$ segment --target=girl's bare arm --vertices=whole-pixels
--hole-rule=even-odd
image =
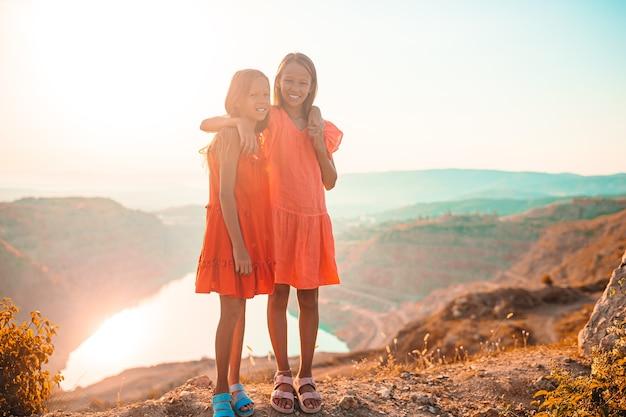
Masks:
[[[320,169],[323,183],[326,190],[331,190],[335,186],[337,178],[337,173],[332,156],[329,155],[324,140],[324,123],[319,108],[314,106],[311,110],[308,116],[308,130],[311,137]]]
[[[252,262],[244,242],[239,222],[237,204],[234,193],[236,181],[236,177],[238,162],[241,151],[241,148],[235,128],[230,128],[221,130],[222,142],[219,149],[220,173],[220,203],[225,224],[230,238],[233,251],[233,257],[235,264],[235,271],[242,275],[246,275],[252,272]]]
[[[252,153],[257,151],[257,144],[256,135],[254,131],[254,125],[245,119],[226,115],[207,118],[201,122],[200,129],[206,132],[217,132],[225,128],[236,128],[239,135],[238,136],[241,146],[241,150],[246,153]]]
[[[337,173],[334,162],[331,155],[329,155],[322,137],[321,141],[321,145],[323,149],[318,148],[318,146],[315,146],[315,150],[322,177],[322,181],[326,190],[330,190],[334,188],[336,183],[337,177]],[[315,141],[319,141],[316,138]]]

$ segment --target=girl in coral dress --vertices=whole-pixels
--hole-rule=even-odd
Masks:
[[[254,413],[253,403],[239,381],[239,374],[245,323],[245,300],[259,294],[267,294],[273,291],[274,258],[266,163],[263,155],[242,153],[237,131],[233,128],[223,128],[207,148],[207,158],[210,174],[210,191],[204,242],[197,269],[196,292],[201,293],[215,292],[220,294],[220,319],[216,334],[216,356],[217,380],[213,400],[213,415],[218,417],[249,416]],[[244,119],[260,133],[266,125],[269,108],[269,80],[258,70],[244,70],[236,73],[232,79],[226,100],[226,110],[230,115]]]
[[[313,104],[317,89],[317,74],[312,62],[304,53],[287,54],[279,66],[274,85],[274,105],[271,110],[267,128],[263,134],[262,150],[268,162],[270,198],[271,204],[276,262],[274,291],[268,302],[268,327],[278,366],[270,405],[279,412],[290,413],[294,411],[296,395],[302,412],[315,413],[321,409],[321,399],[312,376],[312,364],[319,322],[318,293],[319,286],[337,284],[339,280],[336,264],[331,222],[326,208],[324,189],[329,190],[334,187],[337,175],[332,155],[338,148],[343,133],[330,122],[322,120],[319,111]],[[287,326],[286,311],[291,287],[296,288],[300,312],[299,321],[301,348],[300,367],[297,377],[293,380],[287,356]],[[254,143],[249,139],[253,136],[248,121],[239,118],[215,117],[204,121],[204,129],[216,130],[225,126],[237,127],[246,148],[254,148]]]

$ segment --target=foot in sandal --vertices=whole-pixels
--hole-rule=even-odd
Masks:
[[[212,398],[213,417],[235,417],[234,411],[231,406],[231,402],[232,396],[228,393],[221,393],[217,394],[214,394]]]
[[[294,386],[296,390],[296,393],[301,411],[308,414],[316,413],[320,411],[322,406],[321,395],[316,390],[316,384],[312,377],[299,377],[294,380]]]
[[[238,416],[243,417],[251,417],[254,413],[254,403],[250,397],[247,394],[244,387],[241,383],[237,383],[230,386],[229,390],[232,396],[231,404],[234,411]]]
[[[295,400],[293,382],[291,371],[279,371],[275,373],[274,382],[274,388],[271,396],[271,400],[270,404],[273,409],[284,414],[290,414],[294,412],[295,408]]]

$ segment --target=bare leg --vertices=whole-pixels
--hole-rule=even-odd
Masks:
[[[283,284],[276,284],[274,288],[274,293],[269,296],[267,314],[268,327],[274,353],[279,371],[286,375],[290,375],[290,370],[287,351],[287,307],[290,290],[290,286]],[[291,400],[285,399],[274,399],[275,404],[284,408],[290,408],[292,404]],[[292,387],[286,384],[282,384],[277,389],[287,392],[292,392]]]
[[[216,356],[217,382],[214,392],[215,394],[228,392],[228,371],[232,345],[233,341],[233,333],[238,321],[243,314],[245,300],[240,298],[225,296],[220,296],[220,319],[216,333],[215,348]]]
[[[232,346],[231,344],[228,384],[232,385],[240,382],[240,372],[242,351],[245,327],[245,315],[246,303],[244,298],[243,303],[243,311],[235,326],[232,337]],[[247,411],[253,408],[252,404],[240,408],[241,411]],[[234,391],[233,396],[238,392],[240,391]]]
[[[299,323],[301,350],[300,361],[300,368],[298,373],[298,377],[312,377],[312,365],[315,348],[319,322],[318,289],[312,289],[310,290],[297,290],[300,314],[299,315]],[[306,399],[303,404],[308,408],[316,408],[322,401],[314,399]],[[305,385],[300,389],[300,393],[314,391],[313,387],[309,385]]]

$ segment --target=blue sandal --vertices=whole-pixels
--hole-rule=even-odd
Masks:
[[[240,383],[230,385],[229,390],[231,394],[236,391],[240,391],[232,397],[232,407],[234,411],[238,416],[243,417],[248,417],[254,415],[254,408],[246,411],[242,411],[241,408],[250,405],[254,406],[254,402],[252,400],[245,391],[244,386]]]
[[[215,394],[212,398],[213,417],[236,417],[231,406],[231,402],[232,396],[228,393],[222,393],[220,394]]]

